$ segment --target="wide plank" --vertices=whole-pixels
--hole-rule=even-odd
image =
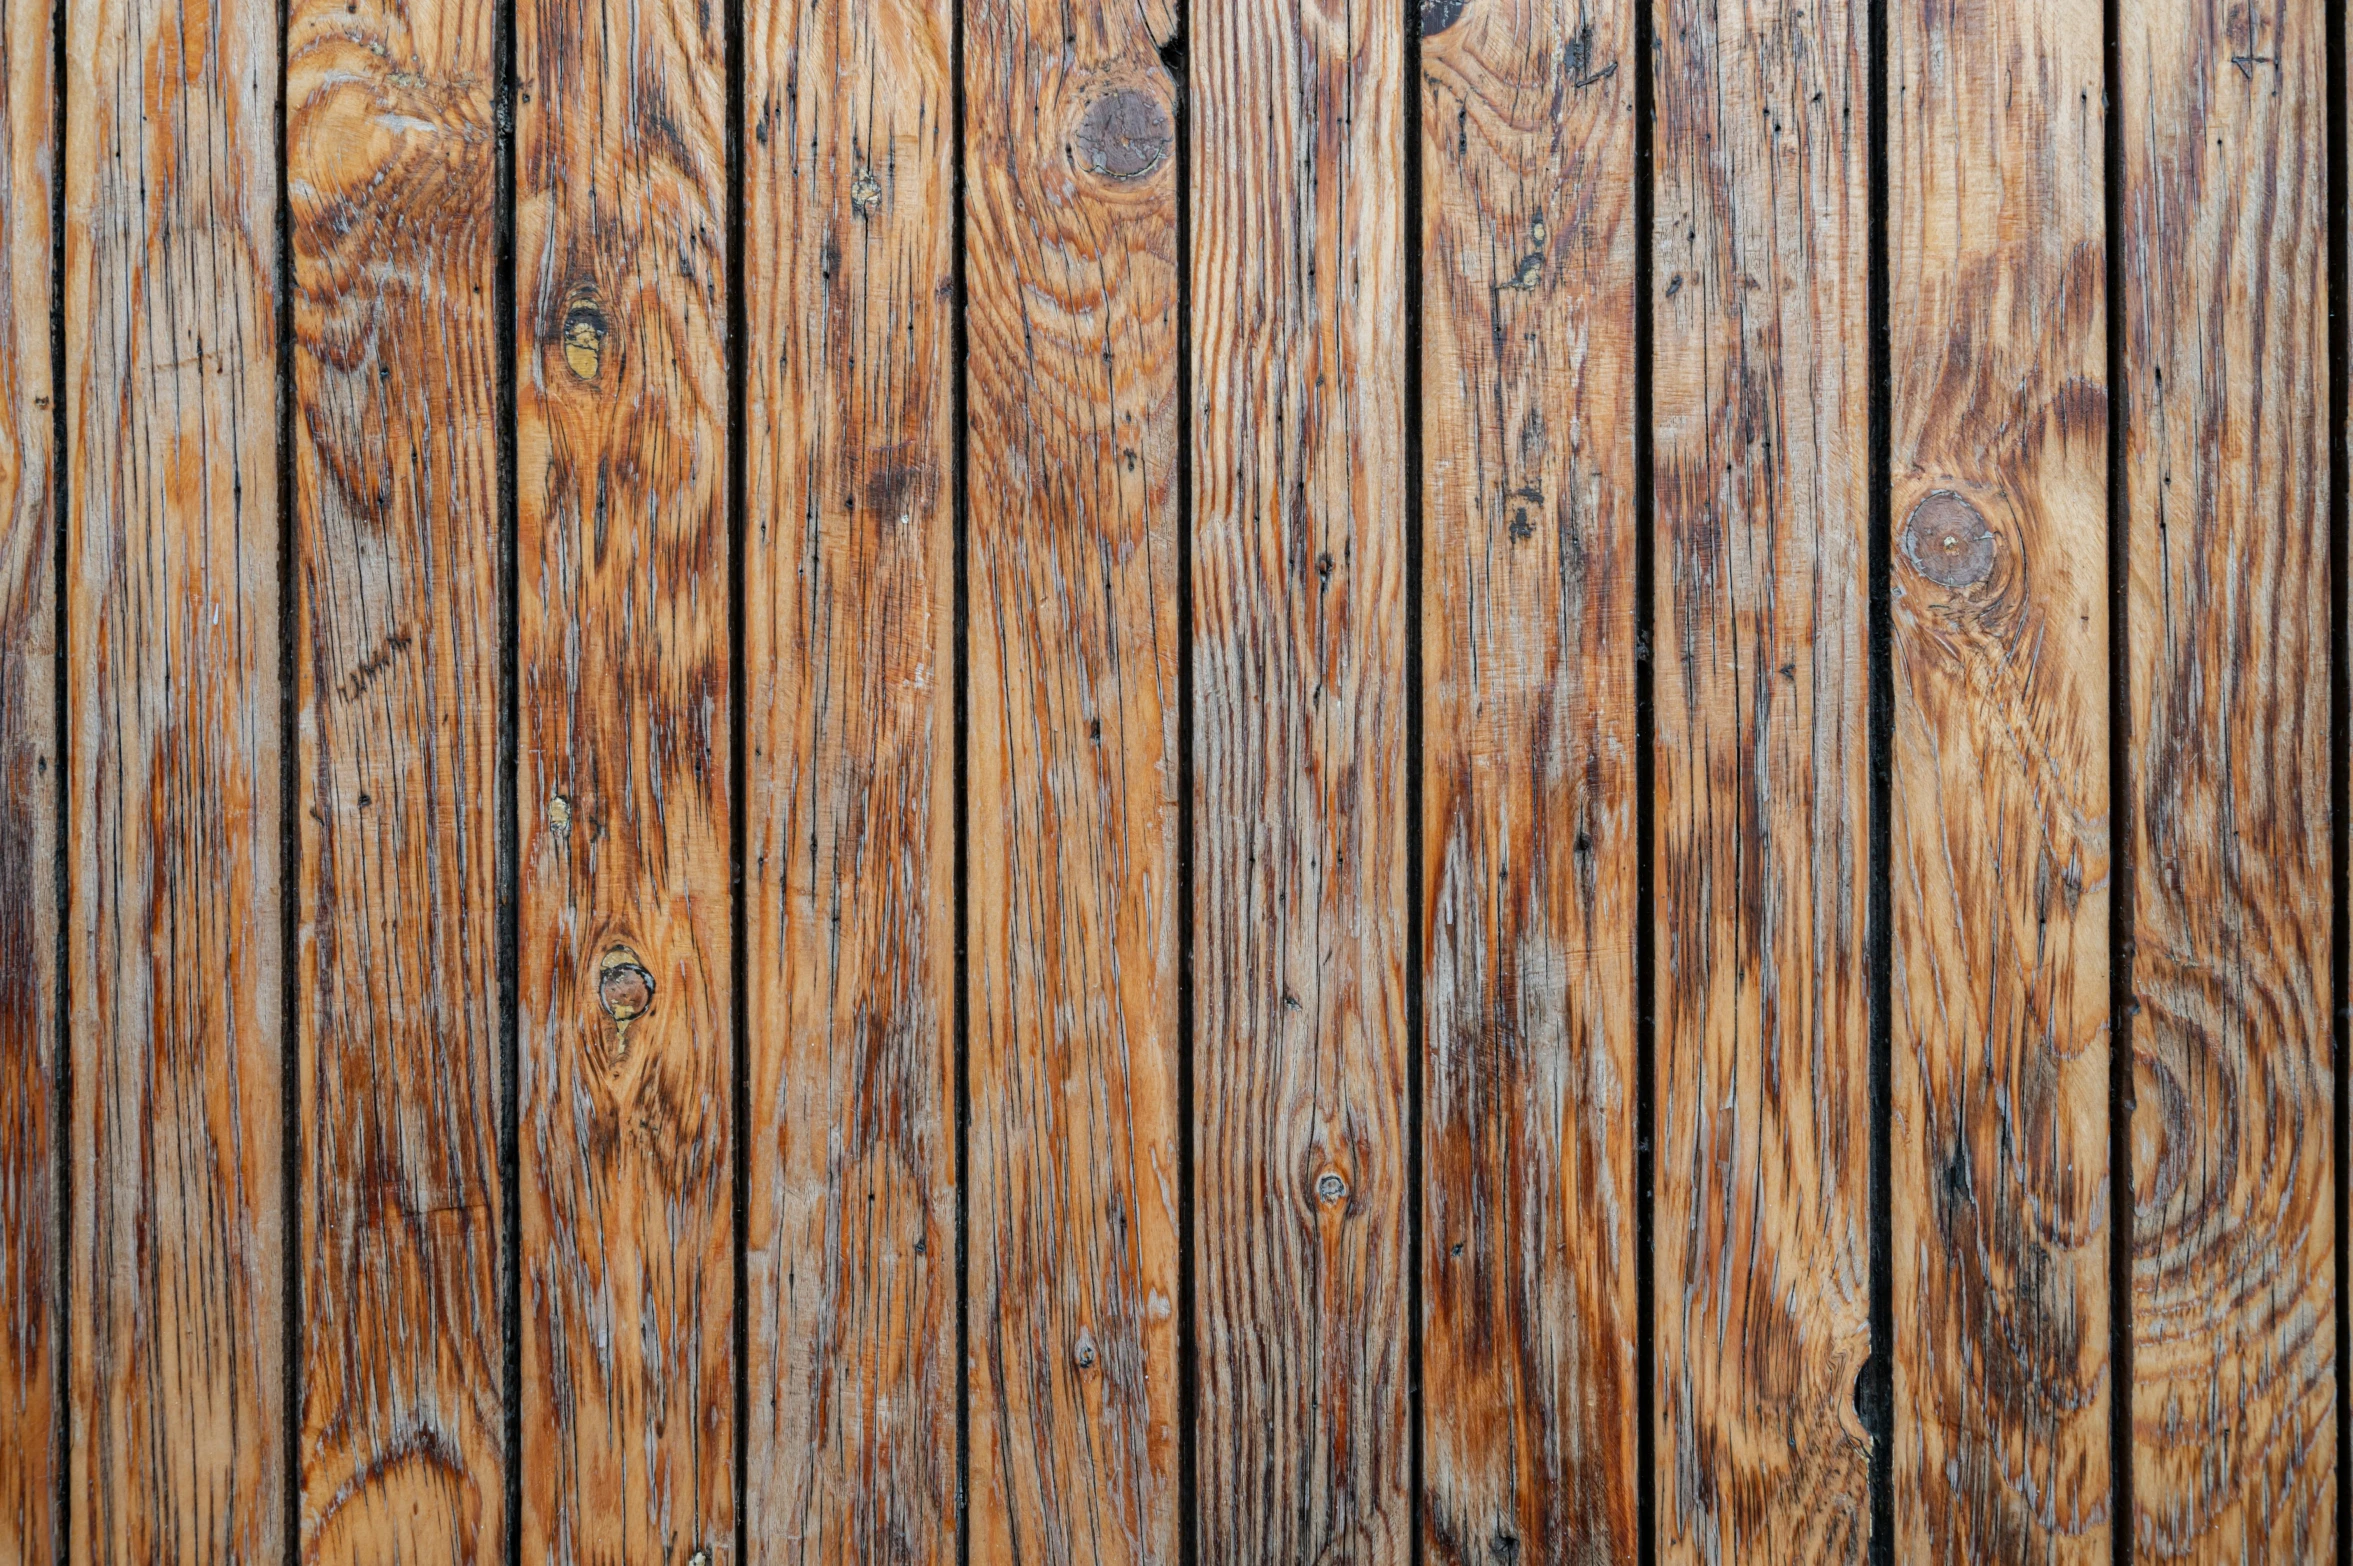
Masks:
[[[1409,1185],[1407,964],[1414,961],[1407,910],[1404,55],[1400,15],[1332,0],[1201,7],[1189,39],[1192,482],[1193,1047],[1199,1558],[1207,1566],[1274,1561],[1404,1562],[1413,1550],[1410,1481]]]
[[[0,410],[0,652],[0,1453],[0,1560],[28,1561],[56,1553],[63,1537],[57,1503],[61,1257],[57,1206],[58,1147],[63,1107],[57,1100],[60,722],[57,706],[57,494],[51,313],[56,124],[53,43],[57,12],[52,0],[10,0],[0,15]]]
[[[1128,9],[1078,12],[1046,0],[965,0],[967,378],[969,490],[969,1297],[972,1544],[979,1561],[1176,1562],[1179,1549],[1178,1481],[1177,762],[1177,90],[1157,51],[1174,38],[1175,11],[1155,0]]]
[[[1637,1546],[1636,1123],[1635,494],[1635,0],[1428,0],[1420,7],[1421,339],[1422,562],[1421,645],[1425,1022],[1423,1241],[1426,1554],[1442,1563],[1633,1558]],[[1394,801],[1368,790],[1358,808],[1382,812]],[[1396,635],[1377,618],[1361,634]]]
[[[283,1099],[286,937],[283,874],[277,106],[280,10],[268,0],[73,0],[69,12],[65,315],[71,464],[68,553],[71,1050],[71,1558],[89,1562],[276,1560],[287,1549],[286,1190]]]
[[[2122,247],[2129,515],[2130,779],[2135,994],[2131,1308],[2134,1554],[2143,1561],[2333,1560],[2337,1536],[2335,1088],[2331,1058],[2330,662],[2327,53],[2322,0],[2251,7],[2214,0],[2132,0],[2122,9]]]
[[[731,963],[726,121],[724,12],[684,0],[526,0],[516,11],[516,311],[519,753],[517,761],[521,1378],[521,1549],[524,1560],[727,1563],[736,1543]]]
[[[1868,732],[1869,395],[1867,7],[1859,0],[1658,0],[1653,399],[1656,504],[1657,1118],[1657,1513],[1662,1561],[1861,1562],[1870,1541],[1870,1441],[1857,1410],[1856,1383],[1869,1354]]]
[[[2108,535],[2103,34],[2098,0],[1906,0],[1889,14],[1888,225],[1892,384],[1891,1172],[1895,1427],[1892,1474],[1898,1560],[2104,1562],[2111,1548],[2109,1071],[2111,1034]]]
[[[954,637],[955,351],[953,0],[878,0],[868,5],[747,7],[745,115],[748,492],[744,543],[748,1093],[746,1534],[778,1561],[949,1563],[956,1559],[958,1508],[956,1307]]]
[[[299,1060],[302,1279],[300,1475],[304,1558],[458,1563],[497,1559],[505,1548],[504,1355],[500,1293],[497,760],[502,632],[496,388],[504,334],[493,317],[497,197],[493,49],[496,7],[484,0],[298,0],[288,15],[287,144],[294,296],[293,515],[300,867]]]

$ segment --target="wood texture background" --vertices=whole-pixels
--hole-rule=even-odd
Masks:
[[[72,7],[67,150],[65,291],[71,500],[68,537],[70,963],[73,1050],[71,1266],[71,1557],[88,1561],[255,1560],[284,1550],[291,1447],[285,1395],[287,1192],[283,1155],[286,1028],[280,626],[278,11],[258,0],[78,0]]]
[[[1854,1386],[1868,1356],[1867,741],[1869,454],[1867,9],[1859,4],[1800,5],[1783,0],[1667,0],[1657,8],[1660,60],[1653,272],[1657,591],[1658,1419],[1660,1557],[1666,1561],[1861,1561],[1869,1539],[1869,1443]]]
[[[500,1286],[497,770],[503,606],[497,440],[496,195],[492,5],[308,0],[290,9],[286,95],[294,323],[292,552],[296,570],[297,820],[301,849],[298,1044],[302,1184],[301,1527],[305,1559],[469,1562],[497,1558],[505,1543],[505,1394]]]
[[[726,0],[5,0],[0,17],[0,1391],[0,1559],[400,1561],[1470,1563],[2335,1559],[2340,1535],[2342,823],[2344,337],[2328,314],[2343,265],[2343,21],[2321,0],[1435,0],[1069,11],[1034,0]]]
[[[1422,823],[1426,1008],[1424,1235],[1427,1554],[1438,1561],[1628,1558],[1636,1547],[1635,1169],[1635,553],[1635,5],[1536,0],[1490,5],[1441,0],[1421,6],[1422,494]]]
[[[2325,43],[2319,3],[2243,6],[2131,6],[2123,41],[2123,319],[2129,393],[2131,809],[2135,854],[2132,1386],[2134,1552],[2142,1560],[2316,1559],[2332,1551],[2336,1505],[2334,1088],[2330,1040],[2328,404]]]
[[[736,1539],[731,947],[727,455],[725,61],[720,14],[670,0],[529,1],[517,7],[516,351],[520,752],[518,757],[522,1427],[536,1436],[522,1460],[522,1552],[532,1561],[730,1560]]]
[[[2105,1561],[2112,1517],[2109,1229],[2110,853],[2106,322],[2102,22],[2091,0],[1910,0],[1891,8],[1888,238],[1893,404],[1891,587],[1895,700],[1891,810],[1894,1484],[1899,1559]]]
[[[0,1465],[0,1560],[28,1560],[54,1550],[59,1536],[58,1346],[64,1333],[57,1208],[59,942],[60,716],[56,701],[58,489],[49,311],[53,296],[52,221],[57,169],[52,0],[10,0],[0,16],[0,411],[0,708],[0,1451],[14,1454]]]
[[[748,8],[746,46],[747,315],[749,444],[745,561],[748,1015],[746,1535],[771,1559],[805,1562],[953,1563],[959,1528],[955,1015],[954,584],[955,408],[953,10],[946,0],[894,0],[877,6]]]
[[[965,0],[966,295],[969,482],[970,1406],[973,1553],[986,1561],[1174,1562],[1177,1558],[1177,1247],[1181,1240],[1176,1089],[1176,293],[1174,86],[1157,55],[1175,20],[1161,5],[1083,14],[1042,0]]]

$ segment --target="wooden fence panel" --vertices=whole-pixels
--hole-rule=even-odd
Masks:
[[[2123,313],[2128,399],[2130,768],[2135,954],[2132,1333],[2133,1547],[2147,1561],[2316,1560],[2334,1556],[2336,1521],[2334,1086],[2330,1056],[2331,958],[2326,66],[2319,0],[2265,7],[2137,0],[2123,8]]]
[[[969,540],[970,1412],[974,1552],[979,1559],[1174,1562],[1178,1556],[1177,1309],[1180,1227],[1177,1101],[1177,178],[1174,87],[1157,51],[1174,38],[1175,14],[1162,4],[1081,14],[1041,0],[966,0]]]
[[[1343,1559],[1378,1566],[1411,1554],[1409,1267],[1408,1117],[1407,894],[1405,579],[1403,44],[1397,12],[1282,0],[1278,4],[1201,6],[1190,19],[1190,269],[1194,518],[1192,530],[1193,1034],[1198,1371],[1197,1546],[1203,1563]]]
[[[850,7],[747,5],[745,285],[748,461],[744,580],[747,994],[745,1532],[765,1559],[953,1563],[959,1531],[955,1017],[954,583],[955,405],[953,14],[949,0],[884,0]]]
[[[1636,1240],[1636,811],[1635,201],[1636,10],[1633,3],[1432,0],[1421,7],[1422,357],[1420,385],[1423,594],[1419,627],[1424,709],[1422,816],[1426,1022],[1423,1224],[1426,1541],[1433,1560],[1468,1563],[1579,1552],[1629,1558],[1637,1545]]]
[[[53,0],[11,0],[0,13],[0,464],[0,1451],[12,1454],[0,1467],[0,1560],[31,1560],[54,1551],[59,1541],[57,1420],[63,1404],[56,1374],[62,1319],[57,1201],[59,988],[58,883],[61,718],[56,701],[58,493],[50,310],[53,297],[52,224],[56,174]]]
[[[1896,1553],[1899,1559],[2092,1562],[2110,1551],[2109,1071],[2110,1067],[2108,488],[2102,16],[2094,0],[1959,0],[1891,7],[1888,227],[1893,417],[1891,581],[1895,702],[1891,791],[1892,1133]]]
[[[735,1550],[735,1419],[727,471],[725,49],[722,11],[680,0],[527,0],[517,11],[516,273],[520,895],[519,930],[523,1556],[526,1560],[727,1559]]]
[[[287,144],[294,296],[293,450],[300,927],[301,1433],[302,1542],[305,1559],[473,1562],[501,1555],[506,1524],[501,1234],[496,769],[503,641],[495,367],[505,338],[494,317],[497,200],[492,6],[472,0],[354,9],[344,0],[300,0],[289,13]]]
[[[263,0],[73,0],[69,14],[65,312],[71,463],[68,559],[73,1150],[71,1233],[72,1558],[79,1561],[262,1560],[284,1550],[290,1458],[285,1371],[284,922],[278,346],[278,7]]]
[[[1870,1443],[1855,1397],[1870,1345],[1867,779],[1869,446],[1867,9],[1860,1],[1661,0],[1653,275],[1657,594],[1657,1352],[1660,1557],[1669,1561],[1862,1561],[1870,1537]]]

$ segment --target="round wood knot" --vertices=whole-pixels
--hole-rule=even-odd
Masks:
[[[1912,511],[1903,531],[1903,551],[1913,567],[1938,585],[1953,589],[1970,588],[1984,581],[1991,572],[1999,541],[1975,506],[1949,489],[1930,492]]]
[[[1076,1367],[1083,1370],[1091,1368],[1096,1362],[1097,1356],[1096,1348],[1090,1331],[1082,1328],[1077,1337],[1073,1350],[1073,1359]]]
[[[605,313],[593,298],[576,298],[567,309],[561,332],[562,345],[567,364],[575,376],[584,381],[593,381],[599,373],[603,347],[609,328]]]
[[[1336,1171],[1326,1171],[1316,1180],[1316,1191],[1319,1199],[1327,1205],[1337,1206],[1345,1202],[1349,1194],[1349,1187],[1345,1178]]]
[[[1083,114],[1075,138],[1081,163],[1090,172],[1119,180],[1133,180],[1148,174],[1167,159],[1171,141],[1171,123],[1166,109],[1153,96],[1133,88],[1117,90],[1091,103]]]
[[[625,946],[616,946],[607,952],[602,961],[598,982],[598,997],[601,1006],[614,1021],[626,1023],[650,1009],[655,991],[654,979],[633,950]]]

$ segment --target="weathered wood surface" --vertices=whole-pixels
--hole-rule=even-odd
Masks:
[[[2133,1549],[2144,1562],[2332,1559],[2336,1536],[2335,1200],[2330,958],[2329,470],[2326,43],[2321,0],[2265,6],[2141,1],[2123,8],[2123,313],[2128,396],[2130,767],[2135,953],[2132,1332]]]
[[[2102,12],[2095,0],[1902,0],[1889,14],[1888,226],[1892,385],[1893,776],[1891,781],[1892,1171],[1895,1447],[1892,1453],[1897,1559],[2104,1562],[2110,1549],[2110,890],[2108,529]]]
[[[63,1331],[57,1201],[57,1151],[64,1108],[57,1099],[60,720],[56,700],[58,490],[54,444],[54,377],[50,322],[56,131],[52,0],[11,0],[0,13],[0,693],[0,1454],[0,1560],[27,1561],[51,1555],[61,1538],[57,1504],[58,1347]]]
[[[1436,0],[1421,5],[1422,353],[1422,610],[1423,778],[1425,1041],[1423,1202],[1425,1545],[1433,1561],[1631,1559],[1637,1545],[1636,1145],[1635,474],[1635,3]],[[1393,796],[1367,788],[1353,805],[1368,829],[1381,822]],[[1368,704],[1369,735],[1384,746],[1397,719]],[[1372,617],[1357,632],[1376,645],[1387,627]]]
[[[1667,1562],[1861,1561],[1869,1541],[1869,1439],[1857,1411],[1855,1384],[1869,1355],[1869,1039],[1864,937],[1868,900],[1867,740],[1869,453],[1867,12],[1860,0],[1660,0],[1653,284],[1657,543],[1657,1288],[1659,1554]]]
[[[65,306],[71,464],[68,569],[72,1032],[71,1555],[78,1562],[259,1561],[284,1551],[290,1457],[285,1371],[284,960],[278,351],[278,8],[261,0],[75,0],[69,11]]]
[[[973,1552],[978,1560],[1177,1561],[1179,1182],[1177,1104],[1177,271],[1175,90],[1157,52],[1176,27],[1168,6],[1077,13],[1042,0],[965,0],[969,505],[970,1423]]]
[[[1405,1007],[1408,962],[1405,587],[1403,35],[1395,12],[1288,0],[1272,5],[1202,7],[1189,18],[1192,550],[1193,1017],[1198,1550],[1203,1563],[1336,1559],[1400,1563],[1411,1553],[1409,1211],[1406,1099],[1412,1038]]]
[[[497,199],[492,5],[469,0],[353,5],[347,0],[302,0],[289,12],[286,151],[294,277],[293,544],[296,578],[300,972],[302,1543],[307,1560],[496,1560],[505,1548],[504,1362],[500,1294],[497,752],[503,639],[495,370],[506,339],[494,316]]]
[[[948,1563],[957,1559],[957,1415],[963,1372],[956,1355],[954,604],[955,359],[952,0],[891,0],[865,7],[747,7],[745,115],[749,455],[744,577],[748,1073],[746,1538],[770,1561]]]
[[[519,932],[523,1558],[534,1561],[730,1560],[736,1533],[731,973],[724,15],[716,8],[661,0],[529,1],[517,11],[516,274],[520,897]]]

